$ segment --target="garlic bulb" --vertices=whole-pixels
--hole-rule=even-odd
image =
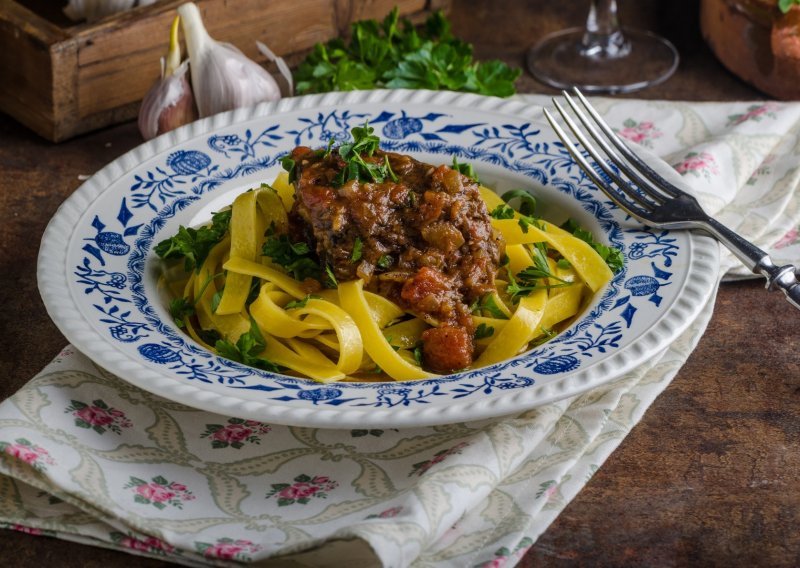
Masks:
[[[69,0],[68,4],[63,10],[66,16],[75,21],[86,20],[90,22],[94,21],[108,15],[128,10],[134,7],[152,4],[156,0]]]
[[[143,137],[148,140],[158,135],[198,119],[191,88],[187,75],[189,61],[181,62],[180,45],[178,41],[178,29],[180,18],[176,16],[171,28],[169,51],[166,60],[162,59],[162,68],[161,77],[151,88],[145,96],[139,111],[138,122],[139,129]]]
[[[288,96],[293,96],[294,89],[293,76],[288,66],[283,58],[278,56],[263,43],[259,41],[256,41],[257,48],[260,52],[263,55],[270,61],[274,62],[277,66],[278,70],[285,80],[287,84],[287,90]]]
[[[280,98],[280,89],[271,75],[262,67],[248,58],[232,45],[215,41],[208,33],[203,24],[199,10],[194,3],[189,2],[179,6],[178,11],[181,18],[191,65],[191,77],[194,94],[201,118],[221,112],[266,101],[272,101]]]

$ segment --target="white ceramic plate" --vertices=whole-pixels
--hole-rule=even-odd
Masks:
[[[646,231],[632,223],[590,183],[541,119],[541,110],[520,102],[445,92],[407,91],[370,91],[295,98],[211,117],[148,142],[108,165],[79,188],[59,209],[44,234],[38,264],[39,287],[49,314],[70,342],[100,365],[141,388],[189,405],[227,415],[278,423],[320,427],[404,427],[473,420],[518,412],[610,382],[665,348],[692,321],[717,282],[718,248],[715,241],[687,232]],[[542,216],[557,223],[573,217],[600,239],[624,249],[625,266],[570,328],[549,343],[500,364],[431,381],[321,385],[307,380],[266,373],[218,357],[197,346],[174,325],[156,287],[160,261],[152,252],[154,245],[175,233],[179,225],[198,225],[241,192],[274,178],[280,170],[279,159],[296,145],[324,146],[331,137],[341,141],[366,120],[374,126],[384,149],[408,153],[430,163],[450,163],[454,155],[473,164],[482,181],[500,191],[520,187],[533,190],[543,205]]]

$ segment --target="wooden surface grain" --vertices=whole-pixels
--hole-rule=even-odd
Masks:
[[[621,445],[522,560],[521,566],[795,566],[800,564],[800,359],[800,315],[778,294],[764,291],[759,281],[722,285],[708,330],[684,368]],[[53,357],[66,342],[45,313],[36,285],[36,259],[41,233],[61,202],[80,185],[79,175],[91,174],[140,142],[135,126],[129,123],[57,145],[46,142],[5,116],[0,116],[0,295],[0,333],[6,342],[0,358],[0,400],[10,396]],[[701,41],[696,26],[696,2],[671,3],[641,0],[621,3],[623,23],[641,25],[668,35],[678,46],[683,58],[677,74],[663,85],[632,95],[636,97],[699,100],[727,100],[764,98],[721,68]],[[497,57],[522,66],[526,48],[547,31],[580,24],[584,2],[454,0],[451,17],[456,34],[474,44],[478,57]],[[0,565],[28,568],[43,566],[83,567],[164,566],[168,564],[104,549],[0,530]],[[526,74],[518,83],[522,92],[549,92]]]

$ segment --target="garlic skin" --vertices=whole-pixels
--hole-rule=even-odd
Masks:
[[[185,61],[177,68],[173,74],[162,78],[147,93],[142,102],[138,117],[138,127],[144,139],[148,140],[166,132],[196,120],[198,116],[195,106],[191,88],[187,75],[189,62]]]
[[[154,84],[145,96],[140,107],[138,118],[138,128],[146,141],[168,131],[198,119],[191,87],[187,75],[189,65],[188,61],[181,63],[180,45],[178,41],[178,33],[180,18],[176,16],[171,27],[169,50],[166,60],[162,58],[161,78]]]
[[[178,8],[192,68],[191,74],[192,86],[200,117],[204,117],[237,108],[280,99],[280,89],[273,77],[261,66],[248,58],[232,45],[215,41],[208,33],[203,24],[199,9],[194,3],[188,2]]]

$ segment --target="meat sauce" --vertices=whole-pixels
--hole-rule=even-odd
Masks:
[[[296,165],[295,176],[296,200],[290,216],[292,239],[305,241],[316,250],[322,264],[330,266],[337,280],[345,281],[363,278],[365,289],[383,295],[433,325],[422,336],[423,365],[434,372],[446,373],[468,367],[474,360],[473,326],[469,305],[495,288],[494,278],[505,247],[501,237],[492,227],[487,210],[474,180],[449,167],[428,165],[405,155],[378,151],[364,159],[381,165],[387,160],[397,181],[367,182],[354,179],[336,187],[334,181],[345,164],[339,155],[298,147],[291,153]]]

